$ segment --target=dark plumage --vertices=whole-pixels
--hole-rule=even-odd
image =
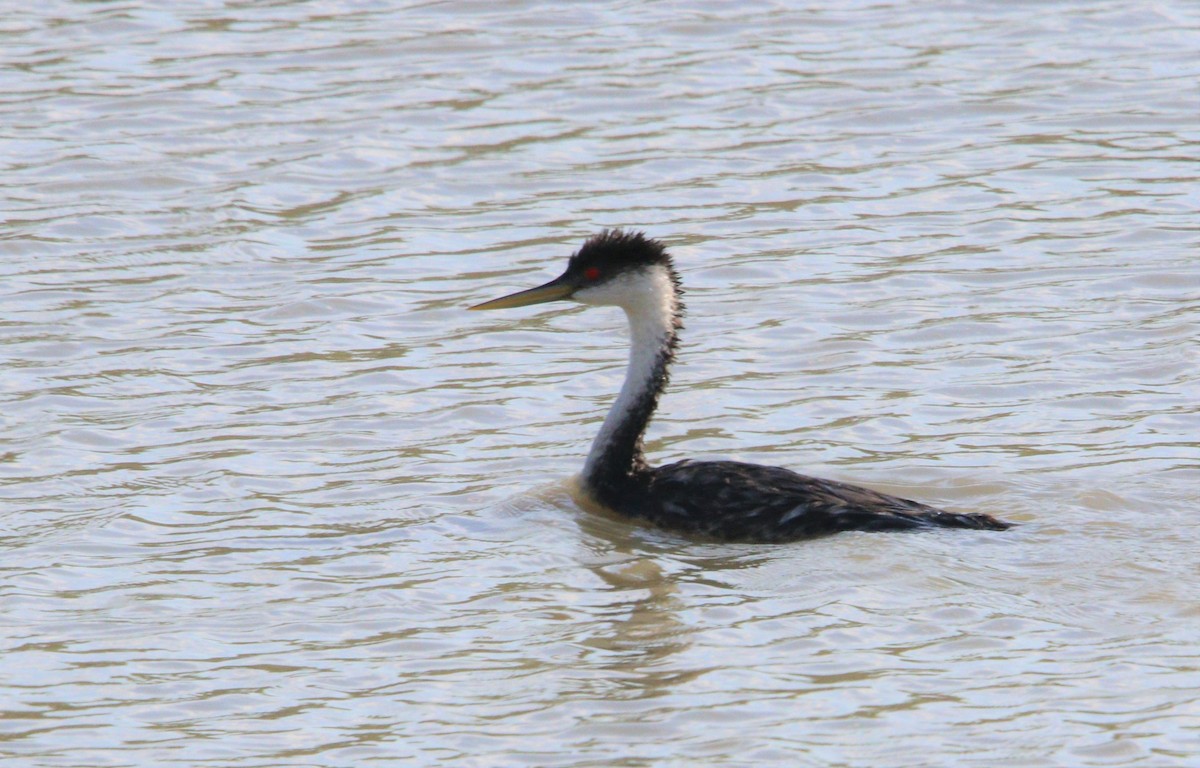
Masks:
[[[805,476],[783,468],[728,461],[684,461],[652,468],[645,459],[641,440],[668,380],[668,371],[675,354],[682,313],[678,275],[662,244],[639,233],[606,231],[588,240],[570,259],[566,273],[547,284],[473,307],[490,310],[568,298],[587,304],[621,306],[629,317],[633,341],[626,381],[593,444],[581,478],[582,487],[596,502],[617,512],[674,530],[730,541],[780,542],[846,531],[893,531],[935,527],[1004,530],[1012,525],[986,514],[954,513],[856,486]]]
[[[939,527],[1003,530],[1010,525],[987,515],[950,513],[920,503],[848,484],[802,475],[785,468],[728,461],[683,461],[632,474],[620,500],[606,502],[624,513],[651,521],[666,528],[696,533],[721,540],[775,542],[814,537],[844,531],[895,531]]]
[[[600,268],[613,272],[627,269],[660,265],[671,267],[672,263],[663,245],[658,241],[648,238],[641,232],[627,232],[620,230],[604,230],[599,234],[588,239],[580,249],[569,258],[567,273],[581,273],[589,267]]]

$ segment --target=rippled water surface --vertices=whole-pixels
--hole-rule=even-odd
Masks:
[[[1200,373],[1200,11],[1194,3],[425,3],[50,3],[5,12],[0,80],[0,537],[0,755],[14,766],[738,766],[1184,766],[1200,755]],[[620,313],[552,305],[477,316],[464,306],[551,278],[584,236],[604,226],[640,227],[669,243],[684,276],[689,312],[680,364],[647,444],[655,460],[722,456],[774,463],[1022,523],[1010,533],[851,534],[780,547],[696,542],[579,508],[569,482],[621,378],[625,340]]]

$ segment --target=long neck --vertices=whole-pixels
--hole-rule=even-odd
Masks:
[[[676,276],[668,268],[656,268],[638,282],[638,290],[630,292],[629,299],[621,304],[628,318],[632,343],[625,381],[592,444],[583,472],[583,481],[594,488],[615,487],[647,467],[643,452],[643,437],[662,393],[668,382],[668,368],[674,357],[682,309],[678,293]]]

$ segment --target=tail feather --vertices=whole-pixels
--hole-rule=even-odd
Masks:
[[[916,515],[928,525],[939,527],[967,529],[990,530],[1005,530],[1011,528],[1013,524],[983,513],[953,513],[940,510],[932,510]]]
[[[838,530],[897,531],[936,528],[950,528],[1000,531],[1012,528],[1013,524],[983,513],[953,513],[921,505],[922,508],[885,511],[854,509],[839,511],[831,528]]]

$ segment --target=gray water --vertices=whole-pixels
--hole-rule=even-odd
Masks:
[[[8,9],[0,23],[0,345],[0,757],[13,766],[742,766],[1185,766],[1200,755],[1200,415],[1200,163],[1200,6],[1166,3],[436,3],[41,3]],[[689,312],[679,366],[647,445],[654,460],[724,456],[779,465],[1021,523],[1014,531],[840,536],[779,547],[701,543],[580,508],[570,481],[621,378],[626,339],[620,313],[553,305],[482,315],[465,306],[554,277],[582,238],[604,226],[640,227],[669,243],[684,276]]]

